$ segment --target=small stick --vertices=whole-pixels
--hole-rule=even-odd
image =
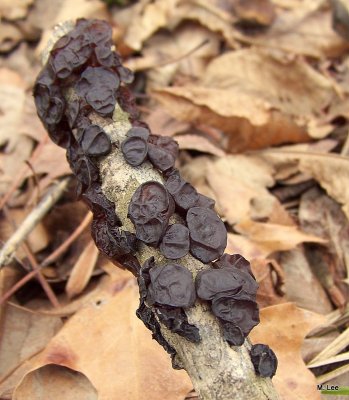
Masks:
[[[37,275],[41,268],[38,269],[34,270],[33,270],[27,274],[22,278],[6,292],[0,297],[0,306],[6,302],[14,293],[22,287],[29,281]]]
[[[46,280],[44,276],[41,272],[38,272],[38,279],[42,287],[51,303],[55,307],[59,307],[59,303],[56,297],[54,292],[51,287]],[[39,266],[35,257],[28,243],[25,240],[22,244],[22,247],[24,250],[30,263],[33,270],[38,270]],[[5,206],[4,211],[6,217],[12,226],[14,231],[16,231],[18,227],[14,220],[13,220],[9,211]]]
[[[29,261],[34,271],[37,271],[37,277],[41,285],[52,305],[56,308],[60,307],[60,304],[53,290],[50,285],[46,280],[44,276],[40,270],[40,266],[37,261],[34,255],[29,246],[25,243],[23,243],[22,246],[23,247],[25,251]]]
[[[59,199],[67,187],[70,178],[66,178],[57,184],[56,184],[30,213],[19,227],[17,230],[5,244],[0,253],[0,268],[4,265],[9,264],[13,258],[16,250],[22,242],[26,239],[29,234]]]
[[[45,259],[44,259],[40,265],[40,267],[45,267],[47,266],[58,258],[74,241],[88,226],[92,220],[92,213],[88,212],[85,217],[80,224],[63,243],[56,249]]]

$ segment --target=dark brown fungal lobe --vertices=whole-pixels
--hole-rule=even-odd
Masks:
[[[179,224],[173,224],[168,227],[160,245],[160,251],[166,258],[171,259],[178,259],[183,257],[188,254],[190,245],[189,236],[189,232],[188,228],[183,225]]]
[[[151,307],[146,306],[146,300],[148,292],[147,288],[150,282],[150,278],[149,273],[150,269],[155,266],[155,262],[154,257],[151,257],[145,261],[140,270],[137,279],[139,287],[140,297],[140,303],[139,307],[136,312],[137,317],[142,320],[146,327],[152,332],[152,336],[171,356],[173,361],[176,353],[175,349],[165,340],[161,333],[160,325],[156,318],[155,314]]]
[[[277,358],[274,352],[270,348],[269,346],[262,344],[253,345],[250,351],[251,360],[257,374],[263,377],[273,377],[276,373],[278,362]]]
[[[90,125],[80,131],[79,143],[82,149],[85,154],[92,157],[95,156],[100,156],[107,155],[111,150],[111,143],[110,139],[106,133],[104,132],[102,128],[96,125]]]
[[[164,234],[168,225],[169,219],[174,211],[174,204],[172,199],[163,185],[155,181],[150,181],[143,184],[136,190],[131,199],[128,210],[128,216],[133,223],[136,229],[136,237],[148,245],[157,246]]]
[[[148,150],[148,146],[147,142],[144,138],[135,136],[128,137],[122,142],[121,147],[122,152],[127,163],[135,167],[140,165],[146,160]]]
[[[204,263],[207,263],[220,257],[223,253],[227,243],[227,232],[223,222],[213,210],[202,207],[194,207],[189,209],[186,218],[187,224],[190,234],[190,251],[192,255]]]
[[[212,310],[213,314],[219,318],[224,321],[231,322],[240,328],[245,337],[247,336],[254,326],[256,326],[259,322],[259,311],[257,303],[253,300],[247,299],[249,298],[243,299],[239,298],[237,299],[232,296],[223,295],[217,295],[212,301]]]
[[[173,198],[175,202],[177,211],[181,213],[185,213],[191,208],[195,206],[199,200],[199,195],[196,190],[191,184],[187,182],[182,178],[177,170],[173,170],[167,177],[165,185],[166,188]]]
[[[223,332],[223,336],[226,341],[232,346],[240,346],[244,343],[245,337],[245,336],[241,330],[238,326],[231,322],[221,321],[221,324]]]
[[[224,338],[232,345],[238,346],[242,344],[244,339],[249,333],[253,327],[259,323],[259,313],[258,306],[256,302],[256,294],[258,285],[253,276],[249,271],[248,261],[238,255],[229,256],[227,253],[212,265],[222,267],[218,269],[209,269],[199,272],[196,277],[196,289],[199,298],[211,302],[212,312],[221,322]],[[235,266],[243,266],[242,270]]]
[[[77,83],[75,88],[77,93],[99,114],[104,117],[111,116],[114,110],[116,102],[116,90],[118,89],[120,82],[118,75],[104,67],[87,67],[81,75],[80,79]]]
[[[235,254],[231,255],[224,253],[218,260],[213,263],[214,268],[229,268],[233,267],[248,273],[255,279],[255,277],[252,271],[250,263],[241,255],[239,254]]]
[[[190,341],[197,343],[201,340],[198,328],[193,325],[189,324],[187,317],[182,307],[175,306],[172,304],[182,304],[186,306],[193,306],[196,296],[191,273],[185,268],[181,266],[167,266],[157,267],[152,256],[142,265],[138,279],[140,294],[140,306],[137,312],[137,316],[152,330],[154,338],[168,350],[173,357],[172,349],[161,335],[160,327],[157,321],[157,318],[169,329],[173,332],[184,337]],[[160,305],[159,301],[163,302]],[[172,305],[166,304],[171,303]]]
[[[140,126],[134,126],[127,132],[126,136],[129,137],[138,137],[144,139],[145,141],[149,141],[148,140],[150,133],[148,129],[144,127]]]
[[[166,171],[174,167],[176,159],[178,155],[178,143],[169,137],[154,135],[150,135],[148,139],[148,155],[149,159],[154,166],[161,171]]]
[[[196,297],[195,288],[191,272],[183,266],[176,264],[167,264],[162,266],[150,269],[150,284],[148,288],[148,296],[147,301],[150,305],[154,304],[175,307],[189,308],[194,305]]]

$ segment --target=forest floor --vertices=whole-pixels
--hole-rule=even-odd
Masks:
[[[172,369],[170,359],[135,315],[139,299],[138,288],[132,274],[117,268],[99,254],[90,236],[91,215],[86,206],[75,200],[75,185],[63,150],[50,141],[36,113],[32,95],[33,84],[41,67],[40,55],[57,23],[78,18],[102,18],[112,23],[114,44],[128,67],[136,73],[132,88],[143,119],[155,134],[172,136],[179,143],[180,153],[177,165],[184,177],[202,193],[215,199],[217,211],[229,230],[227,252],[241,254],[250,261],[259,286],[257,299],[261,310],[261,322],[249,335],[253,343],[267,343],[275,352],[280,363],[273,382],[283,400],[327,398],[318,385],[349,387],[349,310],[348,306],[349,236],[349,2],[345,0],[145,0],[136,2],[91,0],[0,0],[0,241],[14,244],[6,260],[0,257],[0,399],[129,400],[193,400],[197,398],[187,374]],[[22,230],[24,223],[33,229],[29,235]],[[343,393],[335,399],[349,398]]]

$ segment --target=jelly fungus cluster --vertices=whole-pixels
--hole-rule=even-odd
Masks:
[[[105,21],[79,19],[74,29],[59,39],[51,51],[47,62],[35,82],[34,96],[38,114],[54,143],[66,149],[68,162],[77,179],[79,196],[85,201],[93,212],[92,235],[99,250],[113,261],[124,266],[137,276],[140,290],[140,306],[136,313],[153,333],[153,337],[173,355],[175,351],[162,336],[159,321],[172,331],[195,343],[201,340],[198,328],[188,322],[186,313],[197,301],[207,303],[220,322],[224,338],[233,346],[241,346],[246,336],[259,321],[256,293],[258,287],[247,260],[238,255],[223,254],[227,243],[227,233],[223,223],[214,210],[215,201],[198,193],[194,187],[183,179],[175,166],[179,145],[171,138],[151,134],[147,125],[139,120],[132,95],[126,85],[133,81],[133,73],[122,65],[120,57],[112,48],[112,30]],[[107,199],[102,190],[98,166],[98,162],[116,147],[121,151],[126,162],[134,168],[142,168],[142,163],[149,162],[162,174],[164,184],[156,181],[149,181],[140,185],[131,198],[128,209],[128,216],[134,226],[135,233],[124,230],[115,210],[115,204]],[[132,126],[121,145],[113,144],[104,129],[95,123],[94,114],[104,119],[106,124],[111,123],[116,103],[127,113]],[[252,348],[251,355],[256,372],[264,376],[273,376],[277,363],[275,355],[267,346],[257,345]],[[141,267],[135,255],[141,243],[159,249],[165,260],[161,265],[156,265],[154,257],[149,258]],[[194,279],[183,258],[189,253],[206,265]],[[176,213],[182,223],[170,223],[170,219]]]

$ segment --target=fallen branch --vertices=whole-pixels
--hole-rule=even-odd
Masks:
[[[45,62],[49,60],[37,81],[34,90],[39,115],[43,121],[53,141],[67,149],[68,159],[81,185],[80,190],[82,196],[93,211],[92,233],[98,247],[117,264],[121,264],[132,271],[140,281],[141,303],[138,314],[153,332],[153,336],[172,354],[173,364],[176,368],[184,368],[188,373],[201,400],[262,399],[278,399],[270,379],[258,376],[250,357],[251,343],[242,336],[242,346],[231,346],[223,336],[224,326],[212,312],[210,301],[203,301],[196,297],[193,281],[199,272],[209,269],[209,261],[201,262],[198,253],[194,256],[189,254],[176,258],[175,272],[183,271],[193,295],[183,306],[176,305],[182,299],[174,298],[175,305],[163,307],[163,312],[173,312],[182,319],[174,319],[175,327],[164,320],[156,299],[151,303],[149,278],[169,261],[159,250],[158,243],[170,222],[179,224],[186,229],[184,220],[179,211],[173,213],[174,205],[173,200],[163,185],[165,181],[163,172],[172,169],[162,164],[168,160],[157,143],[159,139],[152,137],[155,152],[159,151],[162,155],[149,162],[145,161],[147,141],[142,135],[147,133],[137,131],[141,136],[132,136],[141,147],[131,148],[130,155],[124,143],[132,127],[147,128],[137,120],[131,96],[125,84],[130,81],[130,72],[121,65],[118,56],[110,51],[111,35],[103,22],[80,20],[73,31],[71,24],[60,26],[44,56]],[[153,197],[153,203],[137,204],[132,223],[129,218],[130,202],[134,202],[135,191],[147,182],[147,196]],[[137,227],[137,207],[143,212],[160,206],[165,208],[158,218]],[[212,201],[206,198],[207,204],[204,212],[216,219],[219,230],[224,225],[211,209]],[[211,257],[210,262],[223,254],[224,236],[218,247],[213,249],[219,255]],[[252,281],[251,276],[235,268],[234,271]],[[244,292],[251,304],[255,304],[252,294]],[[164,204],[151,190],[164,195]],[[69,36],[60,37],[69,31]],[[157,240],[158,229],[162,229]],[[154,182],[149,190],[149,182]],[[196,253],[191,246],[191,254]]]

